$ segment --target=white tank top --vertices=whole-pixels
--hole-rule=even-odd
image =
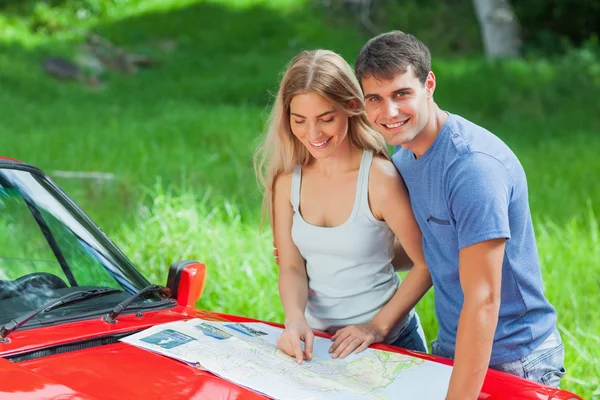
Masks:
[[[384,221],[379,221],[373,216],[368,203],[368,180],[373,153],[369,151],[363,151],[358,177],[356,193],[353,208],[349,217],[343,224],[335,227],[321,227],[305,222],[299,210],[302,169],[300,165],[294,166],[291,188],[291,201],[294,212],[292,227],[292,238],[306,262],[309,289],[307,306],[305,313],[308,324],[314,329],[333,331],[352,324],[363,324],[369,322],[396,292],[400,281],[392,267],[394,233]],[[397,339],[402,328],[412,314],[412,310],[386,337],[385,342],[390,343]]]

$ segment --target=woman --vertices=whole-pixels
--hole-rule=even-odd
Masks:
[[[278,347],[301,363],[303,359],[312,359],[313,329],[335,332],[330,352],[334,358],[346,356],[353,351],[358,352],[379,341],[409,349],[426,351],[425,337],[415,312],[400,316],[395,310],[403,307],[406,294],[417,291],[422,295],[430,288],[431,282],[421,246],[421,233],[412,213],[407,192],[402,180],[389,158],[384,140],[369,124],[360,87],[350,67],[342,57],[329,50],[303,51],[291,61],[283,77],[271,115],[265,140],[254,159],[258,176],[265,189],[263,207],[270,212],[274,241],[279,253],[279,291],[285,314],[285,330],[277,341]],[[392,266],[394,235],[398,238],[414,265],[401,286]],[[410,285],[415,277],[428,276],[429,286]]]

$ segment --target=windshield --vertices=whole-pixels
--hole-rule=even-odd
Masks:
[[[117,248],[72,202],[48,177],[32,167],[16,164],[0,162],[0,245],[0,325],[5,323],[54,299],[76,290],[99,288],[113,288],[123,290],[112,295],[94,299],[45,314],[41,314],[38,319],[64,317],[77,317],[77,313],[87,313],[104,310],[111,307],[149,284]],[[158,296],[150,298],[160,300]]]

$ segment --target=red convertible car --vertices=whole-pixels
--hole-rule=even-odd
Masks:
[[[195,261],[177,262],[170,267],[166,286],[154,285],[146,279],[117,247],[53,181],[39,169],[21,162],[3,158],[0,165],[0,399],[172,399],[265,399],[262,395],[182,362],[123,343],[119,339],[159,324],[196,318],[213,320],[251,321],[247,318],[194,309],[202,293],[205,282],[205,265]],[[581,399],[572,393],[544,386],[499,372],[489,370],[479,399]],[[400,352],[432,361],[450,365],[452,360],[376,345],[379,349]]]

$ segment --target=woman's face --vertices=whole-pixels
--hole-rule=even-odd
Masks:
[[[336,151],[342,143],[347,143],[346,139],[348,131],[349,119],[348,115],[343,111],[317,93],[309,92],[311,93],[300,94],[293,97],[290,103],[290,125],[293,133],[306,147],[309,151],[311,155],[317,159],[323,159],[328,157]]]

